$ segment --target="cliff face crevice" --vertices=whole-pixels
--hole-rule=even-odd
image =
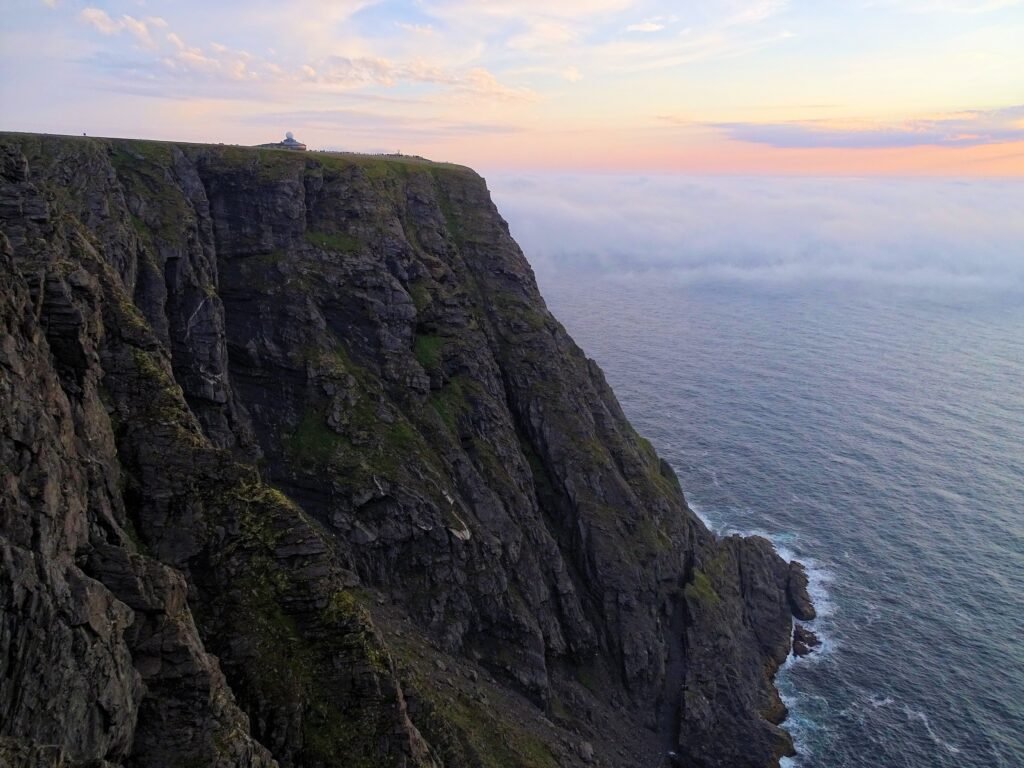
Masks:
[[[674,473],[630,426],[603,376],[546,309],[530,268],[476,173],[418,160],[9,134],[0,137],[2,493],[0,591],[0,753],[16,766],[101,761],[115,765],[450,766],[658,765],[670,747],[689,765],[769,766],[792,749],[770,677],[789,652],[792,607],[805,611],[806,585],[761,539],[714,539],[687,507]]]

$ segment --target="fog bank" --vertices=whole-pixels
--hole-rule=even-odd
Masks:
[[[487,177],[495,201],[538,274],[580,272],[688,282],[711,281],[755,281],[846,280],[932,286],[982,286],[1024,290],[1024,183],[1017,181],[967,180],[840,179],[498,174]]]

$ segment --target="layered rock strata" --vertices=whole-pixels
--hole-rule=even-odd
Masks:
[[[464,168],[413,159],[294,153],[232,147],[5,134],[0,143],[0,759],[14,766],[494,766],[656,766],[671,751],[687,766],[771,766],[792,749],[771,677],[790,651],[793,612],[807,619],[806,579],[760,539],[715,539],[687,507],[673,471],[630,426],[602,374],[546,309],[531,271],[478,175]]]

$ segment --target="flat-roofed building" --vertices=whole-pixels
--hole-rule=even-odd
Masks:
[[[289,149],[293,150],[304,151],[307,149],[306,145],[296,140],[292,132],[287,132],[284,140],[280,142],[257,145],[261,148],[268,148]]]

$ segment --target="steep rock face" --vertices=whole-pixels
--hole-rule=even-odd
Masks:
[[[762,540],[715,540],[687,508],[673,472],[630,427],[603,377],[547,311],[529,268],[478,176],[466,169],[409,159],[299,154],[269,150],[9,135],[1,137],[0,224],[5,235],[1,372],[3,476],[0,660],[0,746],[28,766],[42,754],[128,765],[437,766],[652,765],[672,750],[691,765],[772,765],[791,749],[770,677],[789,651],[792,609],[806,613],[804,583]]]

